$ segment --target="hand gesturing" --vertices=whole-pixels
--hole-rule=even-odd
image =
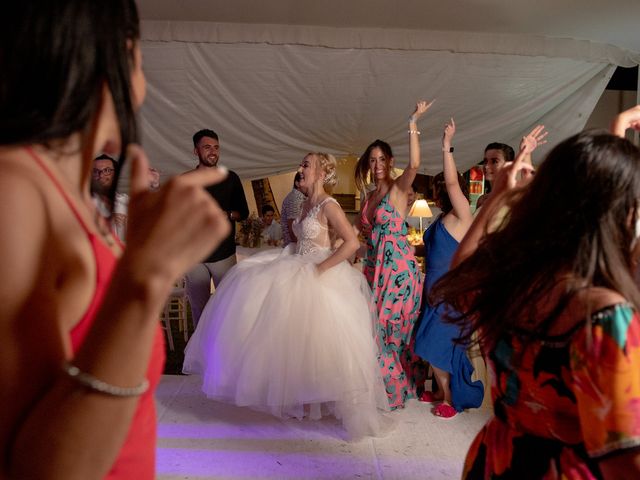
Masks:
[[[611,125],[611,133],[625,139],[625,133],[628,128],[636,131],[640,131],[640,105],[637,105],[617,115],[614,119]]]
[[[530,154],[539,146],[547,143],[546,136],[547,138],[548,133],[545,129],[544,125],[536,125],[531,132],[522,138],[520,145],[520,151],[525,150],[525,154]]]
[[[455,123],[453,118],[451,118],[450,121],[445,124],[445,126],[443,134],[443,146],[446,145],[450,145],[451,141],[455,134],[456,128]]]
[[[410,118],[410,121],[413,122],[417,121],[432,105],[435,101],[435,99],[430,102],[422,101],[422,100],[417,102],[415,109]]]

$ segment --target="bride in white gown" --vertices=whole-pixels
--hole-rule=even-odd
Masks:
[[[301,174],[300,187],[307,195],[300,218],[294,220],[293,229],[298,241],[281,251],[267,251],[245,259],[228,272],[205,308],[195,331],[186,348],[183,372],[203,375],[203,391],[211,398],[272,413],[277,416],[317,419],[328,412],[340,419],[352,440],[367,435],[378,435],[387,430],[390,422],[379,410],[388,410],[388,401],[377,364],[374,334],[375,310],[365,278],[346,261],[360,245],[338,202],[326,193],[336,183],[335,160],[330,154],[314,153],[306,155],[298,170]],[[343,242],[336,250],[331,249],[329,225]]]

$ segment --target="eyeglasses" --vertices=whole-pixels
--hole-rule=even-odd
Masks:
[[[109,176],[113,174],[114,173],[114,169],[110,167],[105,167],[107,168],[100,169],[94,168],[92,173],[94,178],[99,178],[102,176]]]

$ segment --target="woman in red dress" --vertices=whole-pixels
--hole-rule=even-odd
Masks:
[[[141,148],[132,145],[136,138],[135,112],[145,96],[145,80],[142,72],[137,11],[132,0],[87,1],[83,0],[33,0],[3,4],[3,26],[0,36],[0,216],[3,227],[0,243],[0,391],[4,402],[0,423],[0,478],[127,479],[154,479],[156,427],[153,392],[161,374],[165,352],[157,318],[174,281],[223,239],[231,229],[225,216],[201,186],[221,179],[222,173],[200,171],[178,177],[154,193],[148,190],[148,162]],[[124,161],[125,153],[132,161],[129,227],[126,252],[104,219],[98,214],[90,193],[93,159],[103,152]]]

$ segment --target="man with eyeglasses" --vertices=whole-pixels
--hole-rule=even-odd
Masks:
[[[116,188],[114,181],[116,177],[117,162],[113,158],[103,153],[94,160],[92,176],[92,192],[98,212],[106,218],[110,218],[116,234],[121,241],[125,241],[128,205],[129,199],[128,195],[112,191]]]

